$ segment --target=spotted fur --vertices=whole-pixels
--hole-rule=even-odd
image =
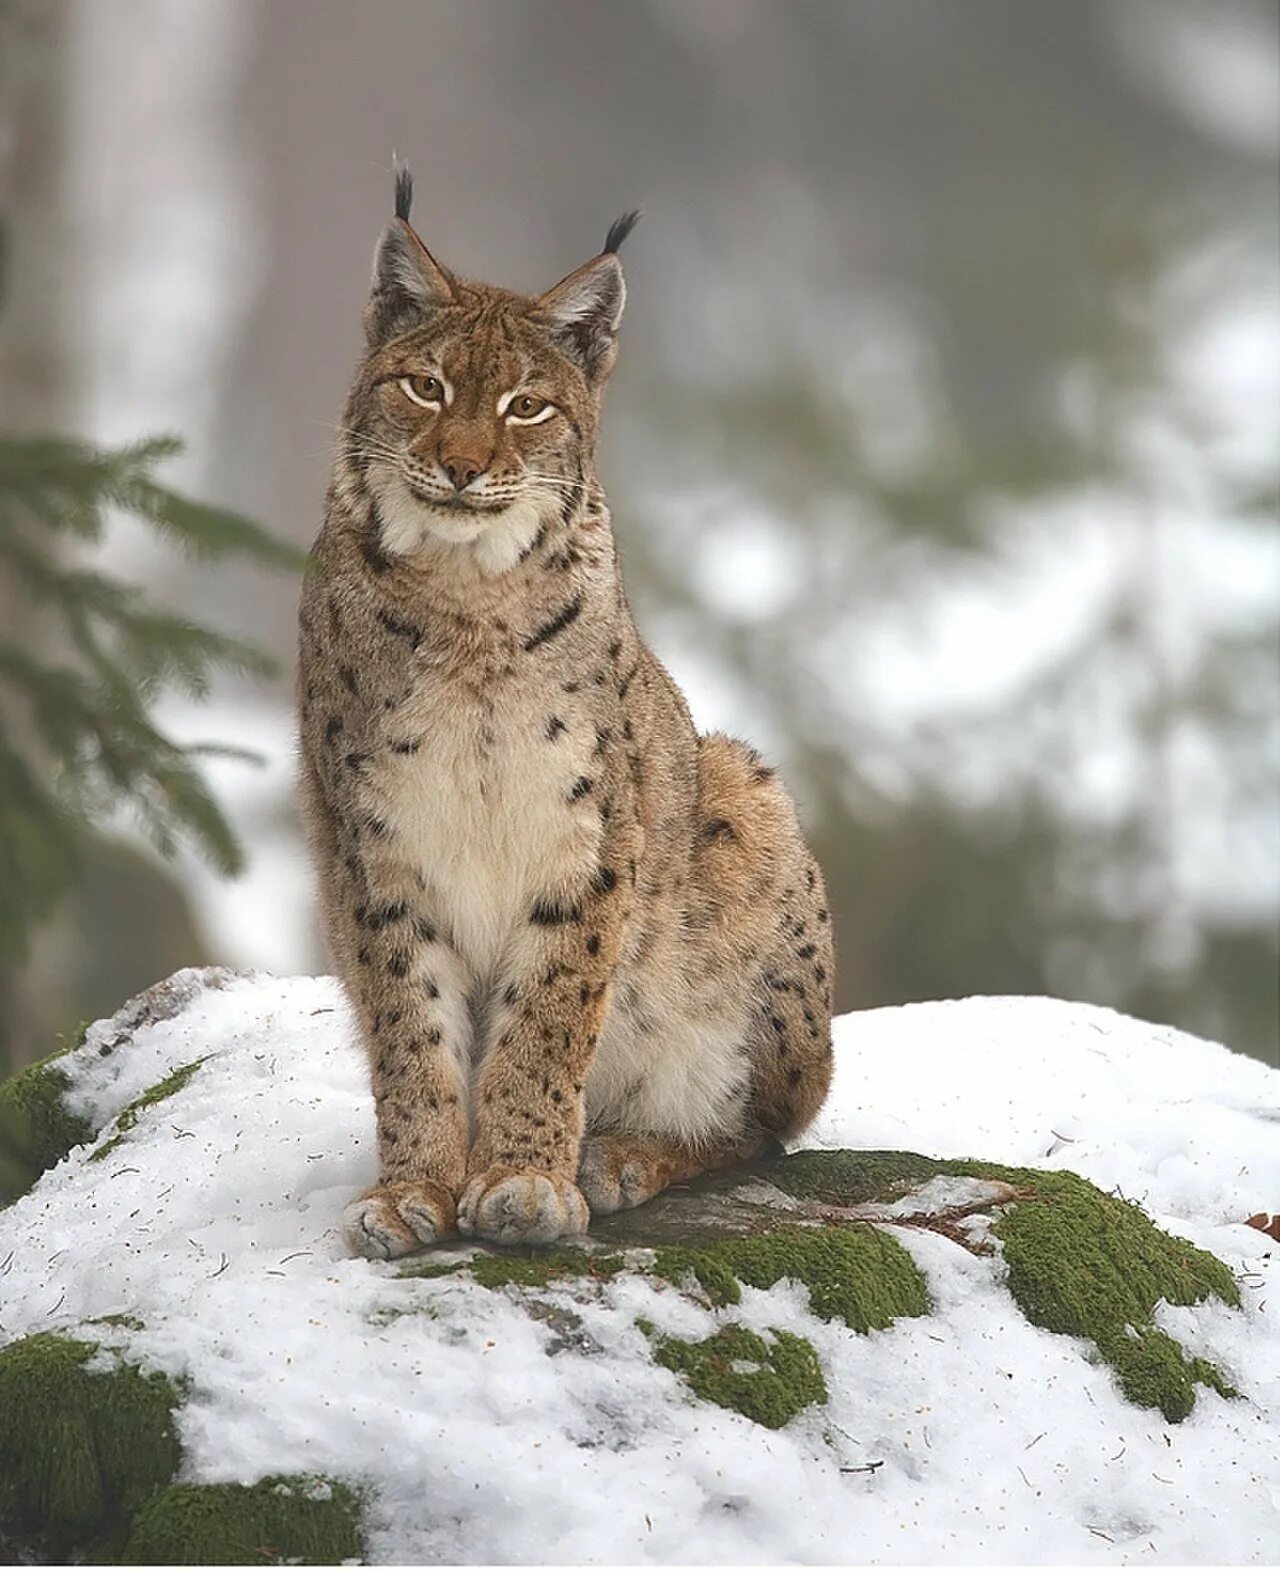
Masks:
[[[303,801],[332,959],[355,1007],[369,1060],[377,1110],[380,1180],[346,1215],[354,1248],[390,1257],[458,1231],[509,1241],[544,1242],[586,1227],[588,1213],[641,1203],[666,1185],[796,1134],[813,1118],[829,1086],[832,938],[821,878],[779,779],[745,744],[696,732],[681,693],[634,629],[593,460],[603,391],[613,362],[626,287],[614,252],[635,220],[618,221],[602,253],[539,298],[467,282],[437,264],[408,223],[411,182],[399,177],[396,214],[379,243],[366,324],[368,342],[344,414],[324,520],[301,597],[298,691]]]

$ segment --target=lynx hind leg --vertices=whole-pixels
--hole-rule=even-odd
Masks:
[[[768,958],[761,977],[758,1014],[752,1040],[752,1118],[759,1128],[785,1142],[800,1134],[814,1119],[829,1092],[833,1069],[833,1050],[831,1029],[832,961],[831,930],[819,871],[810,859],[800,874],[798,895],[783,916],[780,941]]]
[[[800,833],[792,801],[773,770],[748,746],[715,734],[702,740],[699,759],[700,835],[698,878],[709,936],[737,967],[758,1006],[749,1041],[752,1064],[752,1121],[758,1130],[783,1140],[797,1136],[815,1117],[829,1090],[832,1069],[831,1010],[834,967],[831,923],[821,874]]]
[[[737,1136],[691,1146],[672,1138],[629,1132],[588,1135],[583,1145],[577,1182],[593,1214],[607,1214],[642,1205],[670,1186],[748,1159],[755,1151],[757,1142]]]

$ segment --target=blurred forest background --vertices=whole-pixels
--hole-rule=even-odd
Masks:
[[[324,967],[293,801],[290,682],[297,586],[286,556],[244,520],[301,549],[319,524],[329,443],[356,355],[370,253],[390,207],[391,150],[410,159],[419,183],[414,220],[434,252],[460,271],[532,292],[592,255],[617,212],[646,209],[625,256],[631,293],[600,458],[639,624],[687,691],[700,724],[748,732],[785,771],[832,888],[841,1010],[972,993],[1048,993],[1109,1004],[1277,1062],[1280,780],[1280,46],[1269,0],[186,0],[0,0],[0,817],[0,1068],[18,1066],[179,965],[208,961],[294,972]],[[186,452],[131,446],[172,431]]]

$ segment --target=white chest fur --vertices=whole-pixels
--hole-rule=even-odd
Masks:
[[[595,728],[567,711],[559,684],[494,693],[487,703],[447,683],[429,683],[398,709],[386,724],[389,740],[418,744],[412,754],[383,749],[373,783],[397,852],[425,881],[430,913],[482,981],[495,979],[527,930],[534,901],[572,888],[593,865],[602,832],[595,791],[579,789],[590,777]]]

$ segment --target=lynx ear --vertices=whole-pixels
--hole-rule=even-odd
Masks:
[[[373,345],[409,328],[439,306],[455,299],[452,281],[446,271],[433,258],[409,223],[413,184],[408,168],[400,164],[396,170],[395,216],[383,232],[375,252],[371,292],[364,317],[369,342]]]
[[[611,225],[601,254],[560,281],[537,300],[539,313],[561,345],[580,363],[590,380],[602,379],[611,368],[616,354],[616,337],[626,299],[625,281],[616,252],[640,216],[632,211]]]

